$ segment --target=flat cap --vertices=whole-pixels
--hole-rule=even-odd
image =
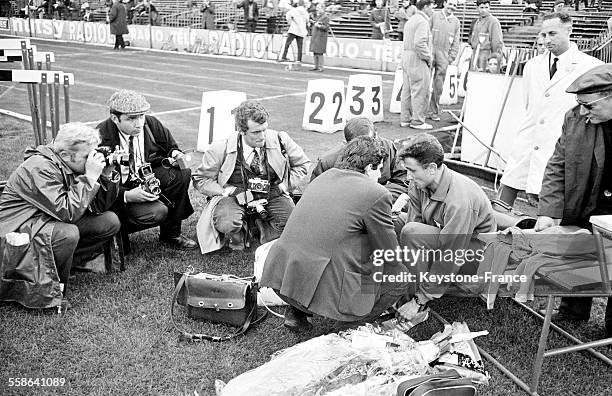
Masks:
[[[130,90],[120,90],[113,94],[108,101],[109,106],[111,111],[113,111],[125,114],[138,114],[147,112],[150,108],[150,105],[144,96],[137,92]]]
[[[595,67],[586,72],[576,79],[566,90],[567,93],[582,94],[587,94],[600,92],[608,90],[612,90],[612,64],[604,64]]]

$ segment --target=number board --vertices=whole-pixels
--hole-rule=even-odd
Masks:
[[[450,105],[458,103],[458,83],[459,81],[457,77],[457,66],[453,65],[449,65],[446,72],[443,88],[439,103],[441,105]]]
[[[308,82],[302,125],[303,129],[326,133],[333,133],[344,128],[346,121],[344,106],[344,84],[342,80],[326,79],[316,79]]]
[[[403,84],[403,69],[399,65],[395,73],[394,82],[391,95],[389,109],[390,113],[400,114],[401,110],[401,96]]]
[[[347,99],[347,118],[350,119],[358,117],[364,117],[368,118],[374,122],[379,122],[384,120],[382,83],[382,76],[371,74],[356,74],[349,76],[349,80],[346,97]]]
[[[235,131],[235,121],[233,111],[239,104],[247,99],[246,93],[233,91],[221,90],[223,91],[213,91],[203,92],[202,99],[202,104],[197,144],[197,151],[203,152],[206,151],[212,142],[225,139]]]

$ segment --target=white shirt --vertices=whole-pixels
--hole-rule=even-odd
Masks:
[[[145,162],[144,153],[144,142],[143,133],[134,136],[134,155],[136,171]],[[125,134],[120,131],[119,136],[121,145],[121,149],[129,153],[129,139],[132,135]],[[121,170],[122,182],[126,180],[129,173],[129,167],[121,165]]]
[[[243,157],[245,160],[246,165],[250,166],[252,162],[254,157],[254,153],[257,152],[261,161],[262,160],[262,156],[261,149],[259,148],[254,148],[247,144],[243,136],[242,139],[242,143]]]

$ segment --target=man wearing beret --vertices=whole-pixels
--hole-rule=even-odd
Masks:
[[[566,13],[553,13],[544,15],[540,34],[548,51],[529,60],[524,68],[525,105],[526,115],[519,126],[516,138],[502,177],[499,199],[513,206],[518,191],[526,191],[530,201],[536,203],[541,187],[545,167],[554,150],[554,145],[560,135],[565,113],[575,106],[574,96],[566,92],[567,87],[580,76],[595,66],[602,64],[600,60],[586,54],[579,50],[575,43],[570,42],[572,27],[571,17]]]
[[[121,90],[114,93],[109,100],[110,117],[98,125],[102,141],[101,146],[119,147],[130,154],[130,166],[122,166],[122,186],[115,209],[120,216],[125,234],[159,225],[160,229],[160,241],[172,247],[180,249],[197,249],[197,243],[181,234],[181,222],[194,212],[188,194],[192,170],[179,168],[176,161],[185,157],[169,130],[156,118],[145,114],[151,107],[144,96],[137,92],[128,90]],[[155,176],[160,182],[161,194],[157,195],[142,187],[137,181],[137,175],[147,168],[149,163]]]
[[[535,230],[540,231],[556,225],[575,225],[590,229],[589,216],[612,214],[612,138],[612,64],[604,64],[591,69],[576,80],[568,87],[567,92],[575,94],[578,105],[566,113],[561,135],[556,144],[554,152],[547,165],[542,185],[539,204],[539,214]],[[556,319],[575,320],[589,320],[592,298],[563,298]],[[605,318],[607,335],[612,337],[612,308],[609,298]]]

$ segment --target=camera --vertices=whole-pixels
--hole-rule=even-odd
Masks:
[[[247,203],[246,207],[247,213],[256,213],[260,218],[264,220],[268,218],[268,212],[265,208],[265,207],[268,203],[269,202],[265,199],[261,199],[257,200],[254,200],[250,202]]]
[[[139,177],[141,178],[141,186],[143,190],[158,196],[161,194],[161,188],[159,179],[155,175],[152,170],[150,163],[144,163],[138,170]]]
[[[248,179],[247,186],[248,190],[249,190],[256,193],[269,193],[270,191],[270,183],[268,180],[264,180],[260,178],[251,178],[253,179]]]
[[[118,165],[129,166],[129,153],[121,149],[117,146],[114,150],[108,146],[98,146],[95,150],[100,153],[104,155],[106,166],[113,165]]]

